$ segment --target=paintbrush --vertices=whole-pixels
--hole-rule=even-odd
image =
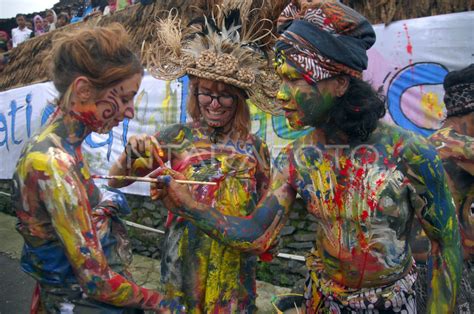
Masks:
[[[127,180],[137,181],[144,182],[148,182],[155,183],[164,182],[164,180],[160,178],[141,177],[131,176],[119,176],[99,175],[91,175],[92,178],[105,179]],[[197,181],[187,180],[183,180],[175,179],[176,182],[179,183],[195,185],[217,185],[217,183],[215,182]]]

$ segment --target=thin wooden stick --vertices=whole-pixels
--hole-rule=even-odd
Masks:
[[[91,178],[107,179],[126,180],[130,180],[144,182],[164,182],[164,180],[163,179],[155,178],[144,177],[128,176],[119,176],[97,175],[92,175]],[[175,179],[176,182],[179,183],[195,185],[217,185],[217,183],[215,182],[198,181],[184,180]]]

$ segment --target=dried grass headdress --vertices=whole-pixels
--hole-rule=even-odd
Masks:
[[[272,57],[272,46],[274,37],[272,33],[273,25],[270,15],[274,7],[274,1],[225,0],[219,5],[215,5],[212,12],[207,12],[208,16],[203,14],[192,20],[187,26],[183,26],[176,10],[171,10],[167,18],[158,21],[157,34],[158,40],[151,44],[146,54],[147,62],[151,75],[161,80],[172,80],[187,74],[202,78],[219,81],[238,87],[245,91],[250,101],[262,110],[274,114],[278,114],[280,110],[275,101],[275,97],[279,87],[280,81],[273,68]]]

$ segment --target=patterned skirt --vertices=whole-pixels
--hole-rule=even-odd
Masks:
[[[389,285],[375,288],[362,288],[357,290],[345,287],[325,277],[322,268],[317,266],[315,270],[310,270],[305,285],[306,313],[329,313],[333,314],[344,313],[396,313],[417,314],[415,292],[413,287],[417,277],[417,273],[414,266],[406,276]],[[318,257],[313,255],[307,259],[307,263],[318,263]]]

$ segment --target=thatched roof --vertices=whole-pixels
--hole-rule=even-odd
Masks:
[[[212,7],[214,3],[219,3],[219,0],[157,0],[153,4],[145,6],[138,4],[131,6],[112,15],[92,18],[85,22],[77,23],[33,39],[29,40],[10,52],[10,61],[0,76],[0,91],[48,80],[47,71],[42,62],[43,57],[42,53],[47,52],[51,45],[51,40],[55,33],[69,31],[77,27],[83,27],[95,25],[103,26],[115,22],[121,23],[130,33],[134,48],[138,54],[141,50],[142,46],[154,40],[154,20],[165,15],[167,11],[173,7],[179,8],[183,16],[195,16],[196,11]],[[472,10],[472,0],[343,0],[341,1],[365,15],[373,23],[388,23],[395,20]],[[273,0],[273,4],[269,19],[275,19],[289,0]]]
[[[198,14],[202,14],[202,11],[206,12],[217,3],[223,2],[218,0],[196,0],[192,1],[184,0],[161,0],[145,6],[138,4],[132,5],[112,15],[95,17],[89,19],[83,22],[72,24],[41,36],[30,39],[10,51],[10,60],[0,75],[0,91],[27,85],[48,80],[47,68],[43,64],[44,55],[51,46],[51,41],[55,34],[59,32],[67,32],[77,28],[92,26],[104,26],[114,22],[119,22],[127,29],[131,37],[134,50],[140,55],[142,48],[155,39],[155,26],[153,22],[158,18],[166,16],[171,8],[179,8],[184,25]],[[285,6],[288,0],[272,0],[272,4],[269,19],[276,19]],[[258,0],[253,3],[262,3],[264,0]]]

